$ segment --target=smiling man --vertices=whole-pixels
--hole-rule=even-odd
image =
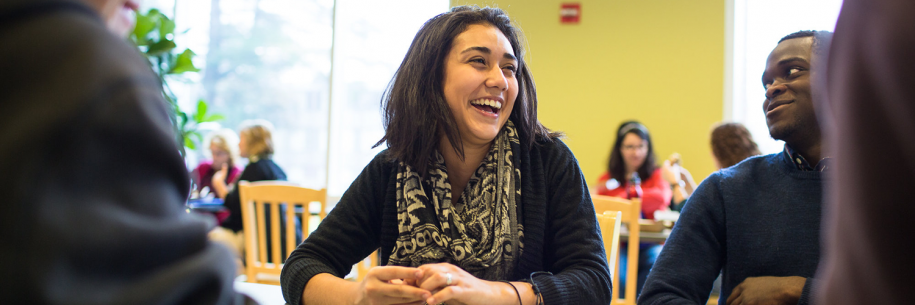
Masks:
[[[0,173],[0,191],[4,200],[0,207],[0,274],[0,295],[4,304],[239,304],[247,301],[233,291],[234,263],[228,251],[207,240],[208,223],[187,213],[184,206],[189,190],[189,179],[174,136],[159,81],[137,50],[123,38],[131,28],[136,2],[127,0],[4,0],[0,2],[0,93]]]
[[[823,171],[827,169],[829,160],[820,155],[821,138],[811,91],[811,67],[828,42],[831,32],[802,31],[783,37],[768,58],[762,80],[766,93],[762,107],[771,136],[786,143],[784,151],[774,154],[750,158],[734,166],[714,173],[701,184],[689,200],[648,278],[639,299],[639,304],[704,304],[708,298],[715,278],[722,273],[720,304],[807,304],[810,290],[819,260],[819,238]]]

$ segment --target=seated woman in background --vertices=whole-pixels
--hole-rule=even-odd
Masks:
[[[228,191],[226,186],[232,184],[236,179],[241,171],[237,161],[239,160],[238,149],[238,138],[232,130],[228,129],[220,129],[209,134],[204,143],[208,143],[211,160],[202,162],[191,172],[191,176],[201,197],[205,196],[206,192],[214,194],[216,198],[224,199]],[[212,181],[216,181],[215,185]]]
[[[740,123],[722,123],[714,128],[711,135],[711,147],[717,169],[727,168],[737,164],[747,158],[761,154],[748,129]]]
[[[608,170],[598,178],[597,194],[624,198],[628,198],[627,189],[634,175],[638,177],[642,192],[641,196],[642,218],[653,219],[655,211],[665,209],[669,206],[672,194],[669,183],[662,177],[660,169],[657,165],[650,136],[646,127],[637,121],[629,121],[620,125],[608,163]]]
[[[409,304],[534,304],[539,297],[545,304],[607,304],[610,300],[610,275],[595,215],[578,163],[567,146],[538,121],[536,92],[532,76],[524,58],[520,32],[501,9],[460,6],[427,21],[416,35],[390,86],[383,95],[385,134],[381,141],[389,146],[367,166],[320,225],[289,257],[282,272],[281,282],[285,299],[288,304]],[[380,247],[381,266],[370,269],[360,283],[342,280],[352,266]]]
[[[286,180],[286,173],[271,159],[274,152],[272,137],[272,124],[263,120],[250,120],[242,123],[242,127],[239,133],[239,153],[241,157],[248,158],[249,162],[242,172],[237,181],[253,181]],[[228,193],[224,204],[230,212],[229,217],[220,225],[237,233],[242,230],[241,208],[237,185],[237,182]],[[214,187],[219,189],[218,181],[214,181]]]
[[[616,133],[617,137],[610,155],[607,172],[600,176],[597,187],[597,194],[624,198],[628,198],[627,189],[633,182],[639,183],[642,191],[641,198],[642,219],[654,219],[654,211],[667,209],[670,204],[672,195],[670,183],[661,176],[661,170],[657,166],[650,135],[646,127],[637,121],[629,121],[621,124]],[[640,243],[637,291],[641,290],[650,270],[662,248],[660,244]],[[620,279],[621,287],[625,286],[627,251],[620,251]],[[619,297],[625,297],[624,289],[620,289]]]

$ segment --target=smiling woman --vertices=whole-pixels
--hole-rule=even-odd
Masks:
[[[537,120],[537,98],[531,74],[524,61],[520,33],[501,9],[457,7],[426,22],[417,34],[383,99],[385,135],[379,143],[387,143],[388,149],[378,154],[344,194],[337,206],[311,235],[290,255],[283,269],[281,282],[287,303],[350,304],[438,304],[444,302],[464,304],[532,304],[542,301],[551,304],[607,304],[610,297],[609,271],[594,213],[580,169],[570,150]],[[360,283],[341,280],[354,264],[380,247],[381,267],[371,268]]]

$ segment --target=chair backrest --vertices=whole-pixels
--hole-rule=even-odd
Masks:
[[[297,229],[301,230],[303,240],[307,237],[310,217],[309,208],[311,202],[320,202],[322,220],[326,210],[326,189],[317,190],[301,187],[285,181],[265,181],[253,182],[242,181],[238,183],[244,232],[246,269],[247,281],[254,283],[278,283],[278,278],[282,270],[282,261],[291,254],[298,244],[297,235]],[[280,223],[285,223],[285,241],[281,241]],[[266,274],[271,280],[258,280],[258,274]],[[283,222],[280,217],[281,205],[285,209]],[[296,227],[297,220],[301,220],[301,229]],[[269,229],[270,241],[266,240]],[[298,216],[296,211],[302,211],[302,215]],[[268,244],[271,250],[268,258]],[[266,228],[269,218],[270,228]]]
[[[361,282],[365,277],[369,269],[378,266],[379,262],[379,253],[377,249],[363,260],[357,263],[357,270],[356,281]]]
[[[619,294],[619,260],[617,255],[614,259],[612,274],[613,289],[611,294],[612,300],[612,304],[617,304],[636,305],[636,292],[639,251],[639,241],[640,231],[639,220],[641,217],[641,203],[640,199],[635,199],[629,200],[610,196],[596,195],[592,195],[592,201],[598,214],[608,211],[612,212],[619,211],[621,216],[620,221],[625,224],[628,230],[627,261],[625,299],[618,298]],[[618,253],[618,247],[613,249]],[[613,244],[618,246],[618,242]]]
[[[615,265],[617,261],[622,213],[621,211],[605,211],[602,213],[598,213],[597,218],[601,231],[603,242],[605,248],[608,265]]]

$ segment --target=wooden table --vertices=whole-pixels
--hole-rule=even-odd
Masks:
[[[670,234],[671,230],[669,229],[665,229],[661,232],[640,232],[639,239],[641,243],[662,243],[666,241]],[[624,242],[628,241],[629,236],[628,232],[620,232],[620,241]]]
[[[262,305],[285,305],[286,303],[283,297],[281,287],[277,285],[258,284],[239,281],[234,281],[234,291],[242,293],[250,297]]]

